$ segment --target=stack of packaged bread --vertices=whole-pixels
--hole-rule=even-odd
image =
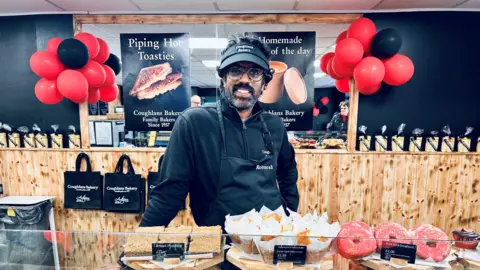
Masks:
[[[260,254],[264,262],[269,264],[273,263],[274,246],[279,245],[302,245],[307,247],[306,264],[317,264],[321,262],[335,241],[333,241],[338,234],[341,225],[337,222],[333,223],[328,223],[328,215],[325,213],[319,216],[316,211],[302,216],[295,212],[289,211],[288,217],[282,207],[274,211],[264,207],[259,212],[252,210],[244,214],[236,216],[226,215],[225,230],[230,235],[233,244],[239,246],[242,251],[248,254]]]
[[[190,254],[213,253],[217,254],[222,252],[222,231],[221,226],[201,227],[179,226],[181,227],[140,227],[136,229],[135,233],[129,236],[125,245],[124,246],[124,257],[152,256],[152,243],[184,243],[186,252]]]

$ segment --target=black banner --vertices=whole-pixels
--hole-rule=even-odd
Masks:
[[[267,112],[278,116],[282,119],[287,130],[296,131],[312,130],[314,87],[314,70],[316,32],[253,32],[246,35],[258,37],[263,43],[267,45],[271,52],[271,60],[270,65],[275,71],[272,81],[268,84],[266,89],[260,99],[262,106]]]
[[[171,131],[178,115],[190,106],[190,98],[191,94],[189,65],[190,61],[189,42],[189,33],[167,33],[163,34],[120,34],[123,71],[123,90],[125,114],[125,129],[136,131],[163,130]]]

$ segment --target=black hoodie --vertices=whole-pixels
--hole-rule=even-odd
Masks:
[[[184,111],[176,120],[161,167],[161,183],[153,189],[140,226],[167,226],[173,219],[184,204],[187,194],[190,193],[190,206],[196,224],[202,226],[206,215],[210,207],[214,203],[219,175],[222,142],[217,112],[215,105],[204,105],[200,107],[192,107]],[[298,172],[297,172],[294,149],[289,142],[282,120],[278,117],[264,112],[258,103],[254,106],[251,117],[243,123],[236,110],[230,106],[228,102],[223,100],[222,105],[228,156],[259,160],[266,155],[262,153],[266,148],[262,135],[259,116],[261,113],[273,138],[277,160],[277,181],[282,196],[288,208],[297,211],[299,200],[297,185]],[[235,203],[248,203],[249,197],[245,196],[244,201]]]

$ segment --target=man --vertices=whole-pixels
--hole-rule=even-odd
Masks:
[[[191,210],[196,224],[200,226],[224,225],[226,214],[236,215],[247,212],[254,208],[258,210],[264,205],[272,209],[283,206],[297,211],[299,197],[296,183],[298,175],[294,151],[288,140],[287,134],[281,119],[263,111],[257,101],[271,78],[273,70],[269,68],[270,51],[259,41],[245,36],[229,41],[228,47],[223,51],[218,73],[221,79],[221,97],[216,105],[205,105],[187,109],[176,120],[161,168],[161,183],[153,189],[148,205],[140,226],[167,226],[176,215],[189,193]]]
[[[195,95],[191,97],[191,107],[197,107],[201,105],[201,100],[200,96],[196,95]]]
[[[335,131],[340,132],[338,133],[343,134],[347,133],[348,127],[348,123],[349,105],[348,101],[343,101],[339,103],[340,112],[336,112],[333,116],[331,120],[327,125],[327,130],[328,132]]]

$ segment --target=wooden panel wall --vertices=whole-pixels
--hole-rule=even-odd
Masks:
[[[342,223],[354,220],[362,220],[372,225],[384,221],[394,221],[409,227],[422,223],[430,223],[445,229],[450,236],[454,228],[472,228],[479,231],[480,195],[480,155],[476,154],[380,153],[338,153],[298,151],[297,158],[299,172],[300,214],[316,209],[319,213],[327,211],[332,220],[338,220]],[[78,151],[55,150],[50,149],[46,151],[38,150],[0,150],[0,181],[4,186],[6,195],[49,195],[58,196],[55,200],[55,213],[57,230],[79,230],[111,232],[126,232],[133,231],[140,221],[142,215],[109,213],[101,211],[69,210],[63,209],[63,171],[74,170],[74,164]],[[158,159],[163,152],[156,150],[123,150],[131,157],[136,171],[146,177],[149,171],[156,170]],[[103,173],[112,171],[123,151],[108,149],[97,149],[84,151],[91,157],[93,170],[99,170]],[[194,223],[188,209],[179,213],[172,223],[190,225]],[[97,253],[91,261],[106,262],[115,260],[117,253],[104,251],[103,255]],[[81,246],[84,253],[76,254],[84,261],[93,248],[92,243],[85,239]],[[109,240],[98,236],[108,245]]]

